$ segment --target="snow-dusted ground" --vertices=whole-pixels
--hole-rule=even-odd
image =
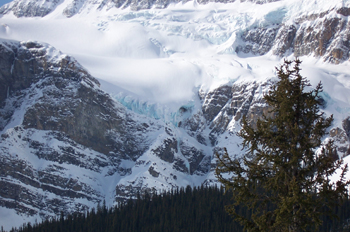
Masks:
[[[269,53],[263,56],[243,55],[235,54],[235,47],[241,43],[239,33],[261,25],[267,26],[281,23],[292,24],[296,16],[321,12],[340,6],[350,6],[350,0],[285,0],[262,5],[238,1],[229,4],[211,3],[200,5],[195,1],[174,4],[165,9],[153,9],[134,12],[129,9],[108,9],[96,10],[94,6],[82,8],[80,13],[68,19],[61,13],[71,1],[64,1],[50,14],[42,18],[17,18],[12,15],[0,16],[0,38],[24,41],[29,40],[45,42],[76,58],[92,75],[100,80],[103,89],[129,109],[152,118],[164,120],[165,123],[176,123],[176,111],[183,105],[198,107],[198,90],[206,92],[227,83],[256,81],[263,82],[276,76],[275,68],[284,60]],[[311,56],[302,58],[302,74],[310,79],[313,86],[322,81],[324,88],[324,96],[328,104],[325,110],[328,115],[333,114],[336,120],[333,126],[341,126],[341,121],[350,115],[350,65],[348,61],[338,65],[329,64]],[[9,210],[1,208],[0,217],[19,221],[15,224],[20,226],[22,218]],[[219,146],[236,146],[237,141],[225,141]],[[184,185],[193,183],[194,179],[188,179],[183,175]],[[151,159],[146,152],[140,159],[147,160]],[[179,127],[175,134],[185,134]],[[188,136],[189,143],[199,143]],[[163,170],[167,166],[157,166],[158,170]],[[108,180],[99,180],[107,186]],[[133,166],[125,162],[125,166]],[[348,156],[345,162],[350,162]],[[289,59],[295,58],[290,54]],[[130,179],[135,179],[133,174]],[[161,181],[156,184],[162,185]],[[13,222],[8,223],[12,226]]]

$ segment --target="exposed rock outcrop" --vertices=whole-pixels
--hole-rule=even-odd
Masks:
[[[231,148],[230,154],[242,154],[240,143],[235,133],[240,129],[240,121],[244,115],[253,125],[264,115],[271,117],[270,109],[262,99],[271,84],[260,80],[231,82],[207,91],[202,90],[192,99],[194,103],[180,107],[170,120],[159,117],[151,117],[147,114],[124,106],[99,88],[100,83],[93,77],[73,58],[63,54],[49,45],[35,42],[0,41],[0,185],[6,187],[0,188],[0,206],[13,209],[18,213],[29,215],[53,216],[60,212],[81,212],[103,200],[110,204],[143,194],[189,185],[212,184],[216,181],[213,177],[216,162],[213,154],[222,152],[224,147]],[[345,7],[316,14],[298,17],[292,24],[270,24],[261,27],[255,26],[248,30],[231,32],[226,28],[208,26],[210,34],[200,33],[194,29],[184,33],[177,26],[168,30],[174,30],[174,35],[213,43],[224,50],[232,44],[232,52],[262,55],[270,53],[281,56],[293,53],[297,56],[308,55],[322,56],[327,61],[338,63],[349,59],[348,18],[350,9]],[[64,16],[71,17],[80,12],[87,6],[99,9],[122,8],[129,7],[133,10],[166,7],[174,1],[112,0],[96,1],[72,0],[63,11]],[[0,13],[12,12],[19,17],[45,16],[63,2],[43,0],[38,4],[18,0],[0,9]],[[335,141],[339,156],[349,155],[350,122],[348,118],[330,130],[329,137]],[[140,12],[126,12],[121,18],[144,17],[148,11]],[[174,17],[168,25],[174,25],[178,18]],[[272,1],[256,0],[257,5]],[[213,16],[205,18],[205,23],[214,20]],[[48,7],[44,11],[40,7],[46,2]],[[201,0],[198,4],[205,4],[211,1]],[[220,35],[215,38],[217,29]],[[234,38],[240,41],[231,42]]]
[[[160,130],[159,125],[155,125],[153,121],[145,120],[139,122],[121,105],[113,100],[105,93],[99,90],[99,82],[88,74],[74,59],[61,53],[48,45],[32,42],[22,42],[4,41],[0,46],[1,67],[0,76],[1,87],[0,112],[1,125],[0,150],[1,183],[6,188],[0,188],[0,206],[12,208],[18,212],[33,215],[43,212],[43,216],[54,215],[61,211],[68,212],[81,212],[105,198],[106,192],[98,186],[103,184],[96,177],[114,178],[130,174],[130,168],[123,165],[123,160],[133,162],[147,150],[151,143],[146,136],[147,132]]]
[[[135,11],[154,8],[158,9],[162,9],[167,8],[169,4],[173,3],[186,2],[190,0],[181,1],[179,0],[96,0],[72,0],[64,9],[62,13],[67,17],[71,17],[76,14],[80,12],[85,6],[89,7],[93,7],[100,10],[106,8],[106,9],[117,8],[125,8],[130,7],[131,10]],[[14,0],[12,4],[0,8],[0,14],[6,14],[12,11],[14,15],[18,17],[43,17],[47,15],[52,12],[55,8],[61,4],[61,0]],[[227,3],[234,2],[237,0],[199,0],[198,3],[201,4],[206,4],[210,2],[216,2]],[[242,2],[248,1],[249,2],[253,2],[257,4],[263,4],[271,2],[280,1],[278,0],[239,0]]]
[[[346,7],[334,9],[320,13],[302,16],[295,19],[293,24],[286,23],[274,25],[267,27],[253,28],[246,31],[241,35],[242,39],[246,45],[240,45],[236,47],[236,52],[251,53],[255,55],[262,55],[271,52],[276,55],[283,56],[292,53],[297,57],[302,56],[313,55],[317,57],[323,57],[326,62],[339,63],[349,59],[350,26],[348,20],[350,9]]]
[[[100,89],[99,82],[72,58],[59,52],[49,45],[32,42],[3,41],[0,45],[0,87],[7,93],[1,92],[0,111],[1,132],[0,143],[0,183],[5,188],[0,188],[0,206],[12,209],[25,215],[38,215],[43,218],[56,215],[60,212],[81,212],[103,200],[111,203],[124,200],[145,193],[150,193],[185,186],[200,178],[204,184],[212,184],[216,181],[210,177],[215,167],[215,160],[213,154],[221,151],[231,139],[235,139],[241,118],[245,116],[253,125],[262,115],[271,116],[270,109],[263,100],[263,95],[269,88],[270,82],[250,82],[227,84],[207,92],[199,91],[198,96],[199,106],[181,106],[177,113],[180,121],[171,123],[151,118],[129,110]],[[332,128],[330,135],[338,146],[337,150],[340,157],[348,155],[350,122],[346,118],[341,128]],[[242,152],[238,143],[231,147],[236,152]]]

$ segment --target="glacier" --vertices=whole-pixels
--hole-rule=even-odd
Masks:
[[[59,153],[74,141],[65,142],[51,137],[54,132],[37,130],[23,131],[13,129],[21,126],[26,108],[30,106],[31,102],[23,102],[23,106],[0,133],[8,135],[15,145],[10,152],[21,154],[20,159],[28,160],[41,172],[54,165],[61,166],[67,170],[62,176],[86,183],[96,192],[92,201],[82,198],[77,202],[88,207],[93,207],[104,198],[109,206],[117,204],[117,200],[135,193],[137,188],[158,191],[189,185],[215,184],[213,169],[216,161],[214,154],[226,146],[230,154],[241,155],[241,140],[234,134],[240,129],[239,115],[249,112],[255,113],[254,108],[264,107],[261,98],[267,90],[267,83],[276,79],[276,68],[286,59],[295,59],[292,47],[279,54],[274,51],[280,49],[283,29],[297,37],[300,28],[314,27],[316,22],[334,19],[348,21],[348,15],[339,13],[340,9],[350,8],[350,0],[282,0],[259,5],[250,1],[226,3],[209,2],[203,5],[195,1],[173,2],[163,9],[152,7],[135,11],[129,7],[115,7],[112,3],[103,5],[101,0],[73,1],[69,0],[53,1],[56,5],[45,6],[45,0],[31,0],[49,11],[45,16],[18,17],[10,9],[16,4],[28,4],[28,0],[16,0],[0,8],[0,41],[22,41],[43,44],[53,63],[70,55],[101,84],[93,87],[109,95],[128,124],[132,119],[141,130],[135,130],[135,136],[143,147],[141,153],[131,158],[120,152],[111,151],[106,159],[104,154],[79,144],[73,151],[86,155],[90,167],[94,167],[94,160],[107,165],[99,169],[86,169],[82,164],[78,168],[71,164],[42,160],[34,155],[35,150],[18,138],[33,136],[32,140],[43,144]],[[346,134],[337,130],[350,115],[350,63],[348,59],[341,60],[336,64],[324,58],[326,52],[320,55],[313,51],[299,57],[303,61],[301,74],[309,79],[313,87],[322,81],[324,89],[322,96],[325,102],[324,112],[328,115],[333,114],[335,119],[330,132],[334,132],[337,145],[347,147],[349,142]],[[18,226],[27,221],[41,220],[40,216],[19,215],[16,210],[0,207],[0,223],[7,229],[14,225]],[[126,144],[131,141],[130,137],[122,137],[111,128],[108,132],[115,143]],[[45,199],[53,199],[56,195],[41,191]],[[54,212],[49,208],[45,208],[44,214],[53,216]],[[77,207],[72,200],[67,200],[69,208]],[[44,96],[43,92],[33,89],[33,94]],[[108,115],[100,113],[99,117],[108,120]],[[274,43],[264,40],[274,36]],[[8,141],[2,147],[12,147]],[[344,159],[349,164],[350,159],[347,155]],[[121,159],[114,159],[118,155],[124,155]],[[10,220],[17,220],[17,225]],[[247,109],[251,103],[252,109]]]

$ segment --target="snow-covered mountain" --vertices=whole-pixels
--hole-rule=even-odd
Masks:
[[[61,13],[67,17],[71,17],[82,12],[82,11],[86,10],[90,11],[91,9],[98,10],[117,8],[134,10],[155,9],[163,9],[168,7],[169,5],[179,3],[185,3],[189,0],[184,1],[176,0],[106,0],[65,0],[62,5],[62,0],[14,0],[12,4],[9,4],[0,11],[3,15],[9,12],[13,12],[17,17],[42,17],[47,15],[54,11],[59,7],[62,9]],[[201,0],[197,2],[200,4],[206,4],[210,2],[231,3],[235,0],[217,0],[213,1],[205,0]],[[271,2],[280,1],[278,0],[246,0],[258,4],[262,4]],[[244,2],[244,0],[240,2]],[[59,6],[61,5],[65,7]]]
[[[262,97],[276,76],[275,67],[282,63],[283,58],[301,57],[303,73],[314,86],[321,80],[324,86],[325,113],[334,115],[335,120],[328,136],[336,141],[339,155],[349,162],[350,114],[349,23],[350,1],[307,0],[253,1],[179,1],[49,0],[16,0],[0,8],[0,224],[7,229],[25,222],[65,213],[82,212],[104,200],[110,205],[145,191],[152,192],[190,185],[214,184],[215,153],[226,147],[231,155],[242,154],[240,140],[236,135],[241,117],[246,114],[253,121],[269,110]]]

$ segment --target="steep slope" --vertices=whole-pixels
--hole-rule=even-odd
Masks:
[[[174,3],[157,1],[153,2],[135,1],[36,1],[16,0],[0,9],[0,84],[0,212],[0,225],[11,226],[65,212],[82,212],[104,200],[109,205],[144,192],[161,191],[188,185],[194,186],[215,184],[214,170],[216,161],[213,155],[226,147],[231,155],[242,155],[241,142],[236,133],[240,128],[240,120],[244,114],[254,123],[261,116],[268,113],[268,107],[262,99],[276,75],[274,67],[279,65],[284,57],[293,58],[300,55],[303,61],[302,72],[315,86],[320,80],[324,85],[324,112],[328,115],[333,114],[335,119],[327,139],[333,138],[338,146],[338,154],[349,163],[350,113],[350,87],[348,21],[350,2],[346,1],[330,3],[324,0],[309,1],[299,8],[301,0],[279,1],[237,1],[227,4],[201,1]],[[45,41],[51,44],[32,41]]]
[[[44,218],[57,215],[61,212],[83,212],[90,207],[105,200],[108,205],[143,192],[160,191],[187,185],[216,184],[212,172],[215,165],[212,152],[218,152],[226,146],[232,154],[240,154],[239,142],[235,135],[239,127],[239,121],[242,115],[247,115],[253,122],[264,113],[268,114],[268,108],[262,100],[262,93],[268,89],[269,82],[236,83],[215,88],[205,93],[200,91],[197,100],[200,104],[189,105],[180,107],[177,113],[176,120],[171,123],[134,113],[99,89],[99,82],[88,74],[74,59],[61,53],[49,45],[31,42],[2,41],[0,48],[1,66],[1,86],[6,90],[1,102],[1,114],[0,165],[1,175],[0,204],[4,212],[10,209],[26,218]],[[349,120],[345,119],[341,127],[331,129],[330,135],[338,144],[338,155],[348,156]]]
[[[50,46],[31,42],[20,43],[9,41],[3,41],[1,45],[1,60],[6,62],[1,62],[1,86],[6,90],[7,96],[2,96],[1,107],[2,130],[1,137],[1,183],[4,187],[0,189],[1,205],[29,215],[42,214],[42,216],[62,211],[83,210],[105,197],[107,190],[100,179],[104,177],[114,182],[129,171],[122,161],[136,159],[138,155],[147,149],[147,139],[137,133],[144,130],[157,131],[158,128],[137,122],[125,112],[124,108],[114,102],[104,93],[98,89],[99,83],[93,78],[72,58],[62,54]],[[139,143],[137,147],[122,142],[132,136],[133,140],[129,142]]]
[[[241,36],[244,43],[236,48],[236,52],[250,53],[254,54],[263,55],[271,51],[274,55],[284,56],[293,53],[296,57],[308,55],[313,55],[317,57],[322,57],[326,61],[334,63],[340,63],[349,59],[349,38],[350,38],[348,17],[350,14],[350,8],[346,7],[332,8],[326,11],[298,16],[291,21],[280,24],[278,23],[270,27],[262,27],[247,29]]]
[[[86,9],[95,9],[99,10],[103,9],[120,8],[124,9],[130,7],[131,10],[135,11],[154,8],[158,9],[162,9],[167,7],[171,4],[175,4],[180,2],[184,3],[188,1],[172,0],[99,0],[95,1],[91,0],[65,0],[63,4],[61,0],[15,0],[11,3],[4,7],[0,10],[0,14],[6,14],[12,12],[17,17],[42,17],[47,15],[53,11],[57,8],[62,4],[65,7],[62,7],[62,14],[68,17],[71,17],[77,14]],[[247,0],[247,1],[256,3],[261,4],[278,1],[279,0]],[[217,2],[228,3],[236,1],[234,0],[216,0],[213,2]],[[197,2],[200,4],[206,4],[213,1],[205,0],[201,0]],[[246,0],[240,0],[243,2]]]
[[[32,42],[17,42],[3,40],[0,45],[1,73],[0,79],[2,89],[0,116],[1,116],[0,163],[1,176],[0,203],[2,209],[9,208],[24,216],[43,218],[65,212],[83,212],[88,208],[106,200],[110,206],[114,201],[136,196],[137,192],[152,191],[201,183],[209,171],[212,154],[203,149],[194,142],[181,141],[187,136],[180,137],[181,131],[174,132],[175,125],[168,125],[161,121],[133,113],[99,89],[99,82],[94,78],[72,58],[61,53],[49,45]],[[6,223],[6,217],[2,217],[1,223]]]
[[[238,11],[227,12],[227,10],[215,11],[215,22],[219,27],[203,25],[198,34],[184,23],[183,28],[172,32],[178,34],[191,33],[186,36],[205,39],[212,43],[224,45],[223,53],[232,52],[254,55],[263,55],[270,52],[281,57],[293,54],[298,57],[308,55],[320,57],[329,62],[336,63],[347,61],[349,57],[349,25],[348,18],[350,14],[349,1],[336,1],[330,3],[319,0],[313,4],[309,2],[305,3],[301,0],[285,1],[263,0],[246,1],[259,5],[264,4],[273,6],[263,9],[267,11],[257,18],[254,12],[238,6]],[[24,0],[16,0],[0,8],[0,14],[12,14],[18,17],[43,17],[52,14],[68,17],[99,12],[105,15],[110,15],[110,19],[117,20],[138,21],[136,18],[147,17],[151,20],[147,26],[151,26],[158,17],[154,17],[157,11],[151,10],[148,14],[128,12],[121,13],[116,19],[113,9],[128,9],[135,11],[151,9],[161,9],[169,7],[169,4],[186,4],[187,1],[148,1],[139,0],[111,1],[67,0],[63,1],[53,0],[38,0],[34,1]],[[181,11],[181,15],[164,20],[160,23],[169,27],[171,21],[190,22],[191,11]],[[244,14],[245,18],[243,22],[232,20],[232,14]],[[204,24],[210,23],[210,17],[206,17],[203,21],[199,20],[195,23]],[[212,1],[196,1],[195,4],[206,5]],[[239,30],[227,24],[227,20],[234,25],[240,23]],[[237,5],[239,1],[214,1],[216,2],[229,3],[233,2]],[[305,10],[301,9],[300,5],[304,6]],[[158,21],[156,25],[160,29]],[[211,33],[214,28],[215,34]]]

